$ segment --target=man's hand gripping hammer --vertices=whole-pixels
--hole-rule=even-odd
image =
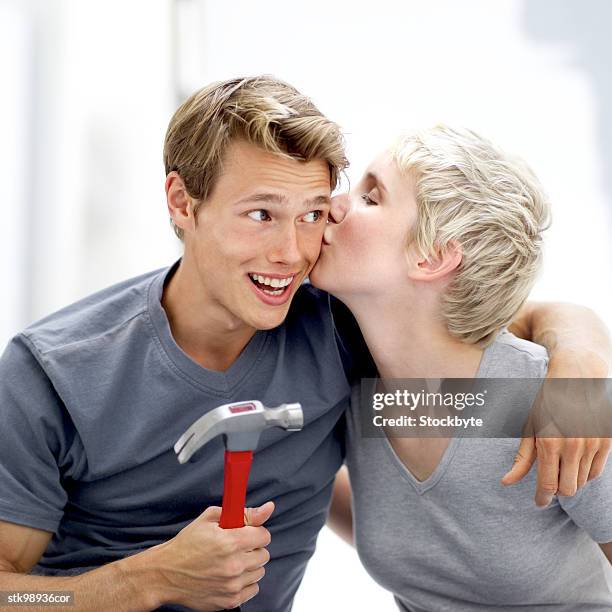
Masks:
[[[197,460],[196,453],[209,441],[218,435],[223,435],[225,441],[224,488],[220,526],[224,529],[244,527],[244,511],[248,478],[252,462],[253,452],[257,446],[262,431],[270,427],[280,427],[289,431],[299,431],[303,426],[303,413],[300,403],[283,404],[275,408],[267,408],[258,401],[247,401],[219,406],[197,420],[191,426],[179,439],[174,446],[179,462],[183,464],[190,460]]]

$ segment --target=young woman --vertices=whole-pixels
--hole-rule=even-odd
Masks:
[[[322,254],[310,277],[313,284],[332,293],[351,309],[360,327],[381,379],[543,378],[547,371],[547,355],[543,347],[515,338],[506,328],[530,292],[541,261],[542,233],[549,220],[548,204],[535,177],[522,163],[507,156],[472,132],[441,126],[404,138],[374,161],[352,193],[336,198],[331,212],[336,222],[327,226]],[[531,499],[535,478],[532,472],[518,486],[502,487],[499,470],[512,463],[520,440],[495,438],[397,437],[397,430],[380,426],[380,437],[363,437],[363,389],[356,387],[347,419],[347,462],[351,482],[344,470],[338,473],[330,518],[331,527],[355,543],[362,562],[373,578],[395,595],[399,609],[410,612],[496,610],[612,610],[612,573],[608,559],[612,559],[612,477],[608,468],[601,477],[587,483],[574,498],[557,496],[547,508],[536,508]],[[533,396],[526,385],[510,403],[503,395],[488,400],[496,410],[529,410]]]

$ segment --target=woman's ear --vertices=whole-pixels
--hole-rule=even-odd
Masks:
[[[445,278],[458,268],[462,260],[463,253],[460,245],[456,240],[452,240],[443,248],[436,246],[431,254],[425,258],[417,254],[414,250],[409,258],[410,263],[409,276],[412,280],[423,282],[428,282],[437,281]],[[410,249],[414,249],[411,245]]]

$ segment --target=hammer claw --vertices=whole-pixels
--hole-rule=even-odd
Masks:
[[[178,459],[181,464],[185,463],[183,452],[191,439],[192,439],[194,435],[192,432],[189,436],[187,432],[185,432],[174,445],[174,452],[178,455]]]
[[[174,450],[178,457],[178,461],[183,464],[194,458],[196,454],[208,441],[219,435],[223,435],[225,444],[224,491],[221,524],[222,528],[234,528],[243,526],[243,512],[247,489],[247,483],[254,449],[256,448],[262,431],[271,427],[277,427],[290,431],[298,431],[303,427],[304,421],[301,405],[297,403],[280,405],[276,408],[265,408],[261,402],[254,400],[219,406],[198,419],[187,429],[174,445]]]

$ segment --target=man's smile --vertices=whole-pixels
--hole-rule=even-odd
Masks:
[[[254,272],[248,274],[251,285],[255,291],[257,296],[265,303],[269,305],[281,305],[285,303],[291,294],[291,289],[297,274],[284,275]]]

